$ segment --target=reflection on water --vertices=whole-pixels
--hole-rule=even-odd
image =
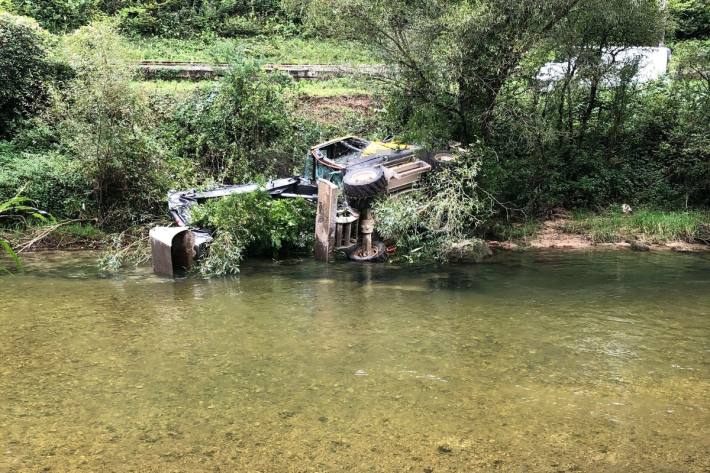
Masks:
[[[0,471],[487,471],[709,471],[710,460],[710,257],[670,254],[612,253],[533,253],[501,257],[482,265],[418,268],[387,265],[250,263],[238,279],[162,279],[145,268],[110,277],[97,272],[89,255],[46,254],[31,256],[22,275],[0,275]]]

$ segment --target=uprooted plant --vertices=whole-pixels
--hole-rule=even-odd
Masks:
[[[276,258],[283,252],[289,251],[302,252],[310,249],[313,244],[313,224],[315,216],[315,207],[304,199],[273,199],[264,190],[242,194],[237,194],[197,206],[191,211],[196,224],[215,230],[216,237],[210,248],[209,253],[201,263],[200,269],[203,274],[216,275],[238,274],[240,263],[246,255],[267,255]]]
[[[375,228],[381,237],[397,245],[399,257],[409,261],[426,260],[444,261],[463,259],[478,259],[487,253],[487,247],[483,241],[475,237],[473,232],[492,212],[493,203],[478,186],[476,179],[481,166],[480,159],[468,156],[455,165],[449,165],[429,177],[428,182],[415,192],[385,197],[376,201],[373,208],[376,218]]]

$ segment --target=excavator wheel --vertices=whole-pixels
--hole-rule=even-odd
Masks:
[[[343,178],[343,186],[346,196],[357,199],[366,199],[384,193],[387,188],[387,180],[382,166],[374,166],[355,169],[348,171]]]
[[[375,263],[387,261],[388,255],[386,245],[381,241],[376,241],[372,243],[371,253],[367,254],[362,254],[362,246],[359,246],[352,251],[346,253],[350,260],[358,262],[370,262]]]
[[[372,199],[368,198],[348,197],[347,201],[350,206],[355,210],[362,211],[366,209],[370,206]]]
[[[426,163],[430,165],[433,171],[440,169],[450,164],[455,163],[457,159],[456,155],[450,152],[446,151],[440,151],[428,153],[423,159]]]

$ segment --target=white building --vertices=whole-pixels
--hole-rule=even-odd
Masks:
[[[638,71],[634,77],[634,82],[643,83],[658,79],[667,72],[671,51],[666,47],[629,47],[625,48],[608,48],[602,55],[603,63],[612,66],[618,72],[624,66],[638,61]],[[568,68],[574,67],[574,58],[570,63],[564,62],[549,62],[542,66],[536,75],[536,79],[547,85],[547,90],[551,89],[555,82],[564,79],[568,72]],[[619,77],[612,74],[606,80],[607,85],[613,85]]]

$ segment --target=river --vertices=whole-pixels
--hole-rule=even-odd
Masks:
[[[708,471],[710,467],[710,255],[597,251],[585,253],[530,252],[497,256],[480,265],[430,267],[257,261],[245,263],[240,277],[221,279],[156,277],[145,267],[108,276],[95,269],[93,255],[82,253],[40,253],[26,257],[22,274],[0,274],[0,471],[383,471],[556,471]]]

